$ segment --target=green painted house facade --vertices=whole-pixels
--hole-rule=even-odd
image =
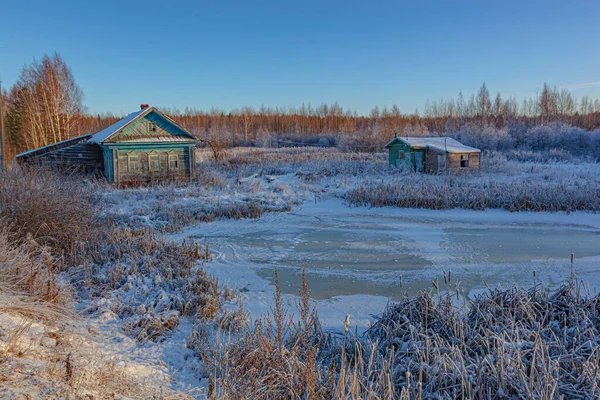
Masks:
[[[388,148],[389,156],[389,165],[398,168],[408,168],[417,172],[422,172],[424,168],[425,154],[425,148],[411,147],[410,144],[402,140],[394,140],[384,147]]]
[[[195,146],[199,140],[155,108],[142,105],[141,109],[129,115],[103,130],[92,135],[86,135],[18,155],[16,160],[30,164],[44,164],[49,163],[62,167],[82,168],[103,176],[109,181],[120,184],[139,183],[167,180],[187,180],[193,177],[195,162]]]

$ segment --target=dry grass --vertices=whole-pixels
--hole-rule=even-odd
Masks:
[[[72,276],[79,291],[84,292],[91,298],[111,298],[111,311],[124,320],[124,330],[141,341],[151,340],[158,341],[164,340],[178,325],[180,316],[193,317],[201,321],[210,321],[217,317],[222,307],[223,302],[232,295],[227,288],[220,288],[216,279],[210,276],[197,266],[198,261],[210,259],[211,255],[207,245],[201,246],[195,242],[179,242],[168,240],[161,235],[149,229],[133,230],[126,228],[105,229],[97,232],[97,236],[85,249],[88,262],[78,269],[72,271]]]
[[[367,355],[375,355],[375,346],[365,350],[360,342],[347,331],[341,337],[324,333],[320,325],[317,314],[309,299],[310,295],[304,274],[301,296],[297,304],[299,318],[294,322],[283,304],[276,271],[275,273],[276,291],[272,313],[261,318],[252,326],[236,324],[235,329],[221,328],[213,337],[202,325],[193,331],[187,343],[205,363],[210,380],[209,398],[221,399],[377,399],[380,393],[387,393],[390,399],[394,397],[394,388],[385,382],[391,382],[390,370],[382,370],[380,360]]]
[[[16,240],[15,235],[8,232],[4,227],[0,232],[0,312],[7,312],[18,313],[34,319],[41,319],[50,322],[69,314],[68,310],[71,302],[71,290],[68,286],[57,279],[56,272],[58,268],[48,248],[41,246],[32,239],[24,243]]]
[[[580,182],[549,182],[525,179],[519,180],[470,179],[459,175],[451,175],[444,177],[418,176],[407,176],[402,180],[387,182],[366,183],[347,192],[344,199],[351,205],[374,207],[390,206],[412,208],[444,209],[459,208],[482,210],[490,208],[504,209],[510,211],[565,211],[569,212],[579,210],[600,211],[600,183],[592,181]]]
[[[54,255],[60,257],[75,257],[80,243],[86,240],[91,231],[95,214],[95,198],[91,189],[77,182],[76,177],[49,171],[40,171],[9,169],[0,176],[0,216],[13,233],[22,238],[30,237],[40,244],[51,248]]]
[[[98,246],[92,233],[105,232],[90,229],[94,220],[95,228],[102,227],[95,222],[96,210],[90,196],[85,194],[85,186],[66,177],[47,172],[17,171],[12,170],[0,177],[0,304],[0,398],[144,398],[169,399],[191,397],[170,390],[168,382],[149,382],[134,375],[112,355],[101,354],[97,349],[96,338],[84,328],[81,321],[72,308],[74,289],[57,274],[66,269],[65,279],[75,271],[68,264],[87,258],[93,253],[87,246]],[[203,250],[190,245],[184,248],[183,257],[203,257]],[[201,278],[192,281],[199,282],[195,290],[204,293],[206,281]],[[118,244],[117,251],[127,251],[126,244]],[[173,251],[162,249],[169,257],[183,248]]]
[[[459,291],[447,276],[448,289],[443,293],[436,282],[433,294],[425,292],[389,306],[361,339],[348,332],[348,320],[344,333],[324,333],[320,327],[316,311],[310,307],[308,290],[304,284],[298,307],[300,317],[295,323],[285,311],[277,284],[273,311],[251,326],[242,326],[232,332],[224,328],[213,337],[203,329],[193,332],[188,344],[206,364],[211,398],[228,399],[429,399],[441,398],[490,399],[590,399],[600,397],[600,296],[590,296],[573,280],[553,293],[538,286],[527,289],[491,290],[460,306]]]

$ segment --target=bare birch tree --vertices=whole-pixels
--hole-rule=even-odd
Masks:
[[[19,106],[11,108],[11,113],[18,115],[19,123],[13,126],[19,130],[10,132],[11,136],[16,138],[22,150],[40,147],[73,137],[80,133],[75,129],[78,119],[82,113],[82,92],[75,82],[72,72],[60,55],[55,54],[51,57],[46,54],[41,61],[34,60],[32,64],[23,67],[19,78],[12,91],[14,104]]]

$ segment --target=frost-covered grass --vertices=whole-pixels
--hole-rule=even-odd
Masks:
[[[432,395],[453,398],[529,398],[544,399],[567,398],[598,398],[600,394],[599,348],[600,328],[600,296],[590,294],[582,288],[583,284],[571,281],[553,293],[538,286],[527,289],[489,290],[462,307],[457,307],[454,290],[432,297],[426,293],[389,306],[368,332],[368,339],[377,342],[378,354],[390,363],[393,384],[396,389],[409,395],[426,398]]]
[[[76,302],[86,299],[93,308],[105,304],[122,316],[123,330],[140,340],[159,340],[177,325],[180,314],[191,315],[200,320],[212,320],[220,309],[222,299],[226,294],[211,277],[196,268],[196,260],[209,257],[208,250],[192,244],[170,242],[152,232],[128,230],[100,217],[96,205],[97,187],[66,176],[45,172],[11,170],[0,176],[0,327],[0,398],[190,398],[169,388],[163,375],[150,383],[131,371],[148,370],[114,351],[98,351],[101,344],[92,331],[75,311]],[[135,285],[140,289],[131,297]],[[153,309],[143,308],[148,304],[154,305]]]
[[[0,397],[4,399],[51,398],[175,398],[178,394],[166,387],[166,382],[150,382],[146,382],[129,373],[126,366],[119,362],[117,354],[108,354],[99,351],[97,339],[84,326],[73,308],[75,291],[65,278],[57,274],[64,266],[64,262],[58,262],[52,252],[52,248],[40,245],[30,236],[24,241],[16,234],[3,227],[0,232]]]
[[[104,319],[119,318],[126,332],[140,341],[162,341],[179,325],[180,317],[189,317],[201,321],[211,321],[219,315],[223,302],[231,296],[227,288],[219,287],[216,279],[206,274],[198,265],[199,261],[210,259],[209,247],[201,247],[196,243],[171,241],[153,231],[145,229],[133,231],[128,228],[119,228],[102,232],[86,251],[88,260],[83,266],[72,272],[73,279],[77,282],[77,290],[93,305],[86,311],[96,314],[101,314]]]
[[[241,178],[237,176],[227,176],[227,171],[222,171],[222,166],[205,166],[206,170],[200,170],[195,180],[186,184],[166,184],[148,187],[123,189],[109,188],[103,193],[103,219],[112,220],[115,224],[135,229],[144,227],[172,233],[180,230],[186,226],[223,219],[259,218],[263,213],[289,211],[292,207],[301,203],[303,194],[290,191],[286,185],[272,185],[263,177],[253,177]]]
[[[76,255],[78,243],[87,239],[91,232],[91,228],[95,215],[96,190],[93,186],[87,187],[79,183],[83,177],[77,175],[57,174],[50,171],[41,171],[10,169],[0,175],[0,217],[9,230],[18,237],[23,239],[30,238],[42,245],[49,246],[56,256],[64,257],[70,260]]]
[[[511,211],[573,211],[577,210],[600,211],[600,164],[582,161],[576,163],[523,161],[509,160],[503,153],[495,152],[482,153],[481,170],[464,172],[456,171],[438,175],[401,173],[367,181],[348,191],[343,198],[351,205],[377,207],[386,206],[439,209],[461,208],[480,210],[491,208],[505,209]]]
[[[376,399],[471,398],[518,399],[597,398],[600,394],[600,346],[600,295],[594,296],[582,289],[583,283],[572,280],[553,293],[538,285],[528,289],[517,287],[506,290],[490,289],[469,301],[461,299],[460,291],[447,277],[447,290],[441,291],[436,280],[432,293],[426,291],[388,306],[363,337],[354,335],[348,329],[348,319],[343,334],[322,331],[316,310],[309,303],[308,289],[304,283],[298,306],[298,321],[290,320],[277,287],[272,312],[250,326],[243,326],[234,332],[223,330],[212,338],[202,329],[193,332],[188,343],[209,367],[210,382],[209,393],[216,398],[231,399],[243,398],[264,399]]]
[[[209,378],[208,391],[217,398],[269,398],[354,399],[461,397],[519,398],[598,397],[598,371],[598,298],[582,294],[572,282],[554,294],[539,288],[488,292],[461,308],[453,290],[432,296],[426,293],[389,306],[364,338],[349,331],[335,333],[323,331],[304,284],[295,319],[283,306],[281,294],[277,287],[272,314],[248,322],[243,303],[234,310],[236,296],[201,268],[211,259],[210,243],[176,241],[165,235],[193,225],[224,219],[259,218],[265,213],[286,211],[319,197],[341,196],[351,204],[438,208],[504,208],[512,210],[600,210],[600,165],[554,151],[530,155],[526,152],[484,152],[480,172],[442,175],[413,174],[388,168],[386,153],[348,153],[333,149],[303,149],[233,149],[219,162],[201,158],[194,181],[124,189],[48,175],[8,175],[0,184],[0,214],[8,228],[0,233],[0,315],[3,368],[19,368],[39,374],[45,385],[60,381],[60,391],[42,393],[78,395],[88,389],[86,379],[105,390],[96,396],[161,397],[154,384],[142,387],[135,376],[107,358],[91,356],[92,351],[79,343],[94,341],[76,330],[69,330],[66,322],[82,325],[73,315],[73,302],[82,313],[79,318],[117,327],[122,336],[146,349],[155,349],[188,335],[186,351],[180,341],[182,364],[194,364],[194,379]],[[28,330],[32,323],[44,325],[35,352],[29,352],[23,344],[35,337]],[[19,353],[32,356],[23,368]],[[73,347],[57,345],[67,336]],[[23,325],[12,317],[25,318]],[[2,369],[0,379],[9,379]]]

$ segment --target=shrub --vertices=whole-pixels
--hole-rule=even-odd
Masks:
[[[426,293],[389,306],[368,332],[368,339],[377,342],[380,356],[390,360],[394,386],[412,398],[504,398],[508,399],[527,398],[547,399],[564,398],[599,398],[600,371],[593,366],[600,362],[598,343],[600,336],[600,297],[586,295],[580,289],[577,282],[571,281],[553,293],[538,286],[527,289],[490,290],[478,296],[464,308],[456,306],[458,293],[451,289],[446,293],[432,297]]]
[[[390,206],[409,208],[445,209],[460,208],[480,210],[491,208],[505,209],[511,211],[565,211],[569,212],[577,210],[600,211],[600,182],[591,180],[569,180],[554,182],[549,177],[533,180],[505,180],[492,178],[471,180],[467,177],[451,174],[447,176],[413,176],[406,179],[383,182],[366,183],[348,191],[343,198],[351,205],[375,207]]]
[[[150,229],[133,230],[125,228],[110,229],[106,227],[84,248],[88,260],[82,268],[72,272],[72,278],[77,284],[79,291],[92,298],[98,297],[112,299],[108,302],[109,310],[124,320],[124,330],[140,341],[152,340],[160,341],[169,335],[178,325],[180,316],[188,316],[200,321],[210,321],[216,318],[220,312],[223,302],[229,298],[230,294],[226,288],[219,288],[216,279],[197,266],[197,261],[210,258],[208,247],[202,248],[196,243],[170,241]],[[92,308],[90,312],[97,311]]]
[[[90,235],[95,215],[95,197],[92,189],[83,185],[78,181],[77,176],[61,174],[50,171],[10,169],[0,176],[0,215],[8,225],[10,230],[21,238],[31,237],[41,245],[49,246],[55,255],[71,257],[75,256],[79,245]]]

